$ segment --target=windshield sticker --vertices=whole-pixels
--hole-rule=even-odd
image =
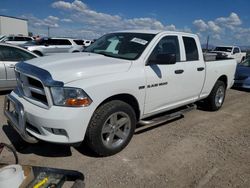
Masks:
[[[143,45],[145,45],[149,42],[143,39],[138,38],[134,38],[130,41],[133,42]]]

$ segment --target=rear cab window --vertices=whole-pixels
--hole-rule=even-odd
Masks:
[[[185,50],[186,57],[186,61],[195,61],[199,60],[199,55],[197,45],[195,39],[191,37],[185,37],[184,35],[183,39]]]

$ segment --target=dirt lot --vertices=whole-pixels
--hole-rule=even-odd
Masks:
[[[80,149],[43,143],[32,145],[24,144],[12,128],[6,125],[6,120],[2,114],[0,116],[0,142],[12,143],[18,150],[21,164],[28,164],[79,170],[85,174],[86,180],[86,187],[130,187],[154,187],[158,188],[163,187],[199,187],[250,187],[250,93],[245,91],[230,90],[227,94],[226,100],[222,109],[217,112],[207,112],[199,110],[195,110],[188,113],[181,119],[169,122],[165,125],[146,128],[142,131],[137,131],[131,142],[125,150],[115,156],[103,158],[98,158],[87,149]],[[0,160],[3,161],[10,161],[9,155],[6,151]],[[4,94],[0,94],[0,110],[3,106]]]

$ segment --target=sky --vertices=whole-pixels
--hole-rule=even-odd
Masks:
[[[29,31],[36,35],[47,36],[49,26],[50,30],[50,36],[65,37],[75,37],[85,39],[95,39],[106,33],[120,30],[143,29],[169,30],[174,31],[190,32],[199,35],[201,42],[206,43],[207,36],[209,36],[211,45],[233,45],[250,46],[250,16],[249,12],[250,0],[211,0],[207,1],[189,0],[177,0],[173,1],[165,0],[152,1],[138,0],[128,0],[124,1],[118,0],[34,0],[1,0],[0,15],[13,16],[28,19]]]

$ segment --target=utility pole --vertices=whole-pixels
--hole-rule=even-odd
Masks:
[[[208,47],[209,43],[209,36],[208,34],[207,38],[206,51],[207,53],[208,51],[208,49],[209,45]]]
[[[50,35],[50,27],[48,25],[48,38]]]

